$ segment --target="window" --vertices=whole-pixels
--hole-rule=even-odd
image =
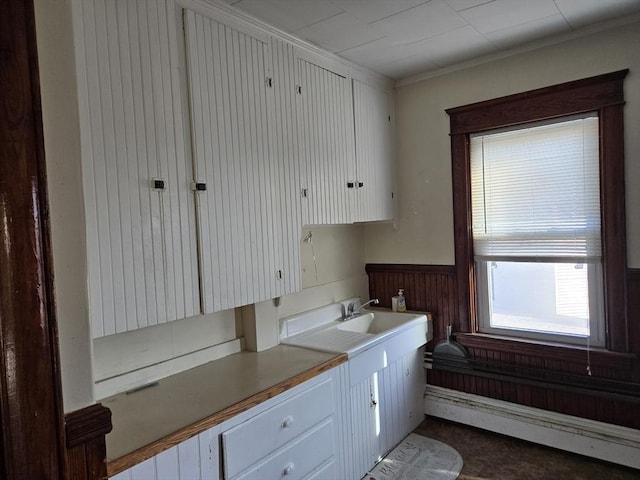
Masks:
[[[580,344],[604,345],[603,297],[601,255],[598,116],[591,114],[470,135],[470,155],[473,239],[479,331]]]
[[[623,82],[628,70],[606,74],[446,110],[450,117],[458,323],[455,330],[474,335],[474,342],[488,348],[494,343],[508,340],[493,338],[493,334],[518,327],[520,337],[529,335],[520,328],[524,321],[537,339],[541,330],[561,346],[572,348],[568,343],[592,341],[613,352],[629,352],[632,329],[627,319],[626,278],[626,223],[624,199],[624,173]],[[545,212],[562,211],[562,224],[556,225],[553,216],[526,216],[535,227],[523,227],[524,215],[517,214],[532,207],[531,203],[540,201],[537,194],[531,198],[532,181],[521,182],[522,176],[512,175],[512,181],[504,183],[515,191],[490,193],[505,207],[516,205],[515,212],[474,211],[472,203],[474,178],[471,165],[472,149],[495,141],[499,143],[520,135],[557,127],[562,129],[575,120],[587,130],[592,122],[598,126],[598,175],[599,191],[597,207],[600,217],[585,213],[577,216],[574,224],[567,220],[568,188],[558,182],[578,177],[563,171],[540,171],[548,177],[540,183],[543,192],[556,184],[555,193],[542,196],[553,206]],[[544,301],[532,300],[522,292],[537,290],[539,277],[547,286]],[[527,339],[519,340],[519,352],[526,352],[541,348]],[[533,322],[531,312],[546,310],[541,316],[544,323],[551,317],[553,326]],[[509,297],[516,288],[522,296],[516,301]],[[495,312],[492,323],[482,319],[492,317],[482,312]],[[485,238],[475,234],[484,228],[488,229]],[[501,241],[519,237],[519,242]],[[483,189],[489,188],[485,174]],[[535,161],[529,161],[529,167],[538,166]],[[570,164],[557,161],[553,166]],[[535,246],[531,251],[520,247]],[[523,229],[530,237],[522,237]],[[592,142],[582,137],[581,142]],[[540,227],[538,221],[547,223]]]

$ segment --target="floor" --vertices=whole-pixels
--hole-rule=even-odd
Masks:
[[[464,459],[464,466],[458,480],[486,480],[490,479],[509,480],[640,480],[640,471],[604,462],[474,428],[431,417],[427,418],[414,432],[444,442],[457,450]]]

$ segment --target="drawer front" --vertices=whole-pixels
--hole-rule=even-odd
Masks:
[[[336,465],[335,460],[332,460],[321,467],[303,479],[305,480],[334,480],[337,478]]]
[[[333,413],[333,396],[331,378],[283,402],[227,431],[222,434],[225,477],[231,478],[270,453],[281,447],[296,437],[307,431],[313,426]]]
[[[334,444],[333,421],[329,417],[306,434],[294,440],[284,448],[278,451],[233,480],[278,480],[299,480],[309,476],[317,478],[310,475],[318,467],[332,458],[334,453]]]

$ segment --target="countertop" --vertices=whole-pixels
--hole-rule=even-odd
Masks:
[[[108,474],[112,476],[161,452],[319,374],[347,361],[347,355],[315,351],[287,345],[279,345],[262,352],[241,352],[160,380],[156,385],[131,393],[122,393],[103,400],[102,404],[112,411],[113,431],[106,436]]]

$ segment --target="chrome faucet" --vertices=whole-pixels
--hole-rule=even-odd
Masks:
[[[372,303],[376,304],[380,303],[378,299],[371,299],[358,307],[358,302],[354,301],[348,304],[347,309],[347,313],[344,319],[349,319],[358,315],[363,308]]]

